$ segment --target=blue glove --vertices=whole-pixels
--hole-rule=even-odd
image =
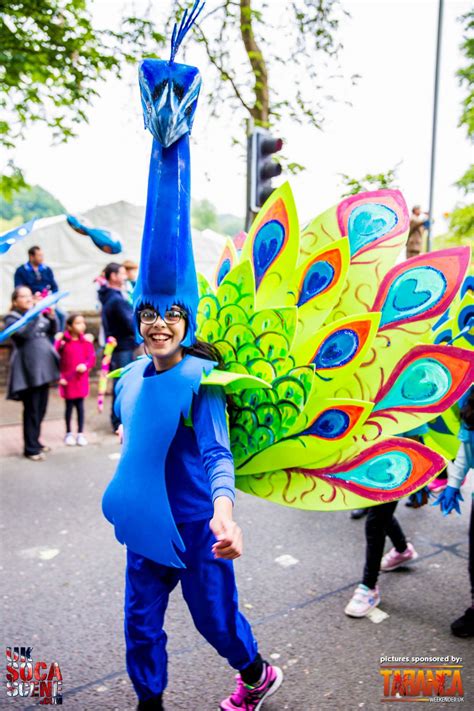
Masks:
[[[440,505],[440,510],[444,516],[450,514],[452,510],[454,510],[461,514],[459,502],[464,500],[459,488],[448,485],[440,494],[432,505]]]

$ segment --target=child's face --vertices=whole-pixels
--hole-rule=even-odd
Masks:
[[[185,336],[186,326],[186,319],[182,318],[175,324],[166,323],[161,317],[158,317],[154,324],[148,325],[140,322],[140,332],[143,338],[148,353],[152,356],[156,363],[166,363],[167,368],[182,358],[182,350],[181,343]],[[179,310],[179,307],[173,305],[173,309]]]
[[[83,316],[77,316],[72,323],[68,328],[71,333],[75,335],[79,335],[84,333],[86,329],[86,325],[85,320]]]

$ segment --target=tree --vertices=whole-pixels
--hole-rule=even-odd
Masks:
[[[234,215],[228,214],[218,214],[216,208],[210,201],[205,199],[201,200],[192,200],[192,225],[195,229],[200,230],[210,229],[223,235],[233,236],[243,229],[244,220]]]
[[[323,108],[326,101],[331,100],[323,86],[324,72],[337,57],[342,46],[336,38],[341,18],[347,14],[341,7],[338,0],[292,0],[282,5],[284,12],[279,18],[275,3],[258,0],[224,0],[201,16],[193,35],[194,40],[203,46],[214,72],[213,83],[207,95],[212,114],[217,116],[225,103],[234,114],[251,118],[256,125],[269,127],[285,116],[295,122],[321,128],[323,123]],[[279,89],[278,77],[283,72],[291,81],[285,82],[285,94]],[[179,1],[175,4],[183,11],[193,3]]]
[[[218,232],[218,218],[216,208],[210,201],[203,199],[204,200],[196,201],[198,200],[192,202],[192,226],[198,230],[211,229]]]
[[[466,86],[468,91],[466,96],[462,103],[462,110],[459,125],[466,127],[468,139],[472,142],[474,138],[474,38],[472,33],[474,29],[474,9],[461,18],[465,23],[465,36],[461,46],[468,63],[457,72],[461,86]],[[474,204],[470,203],[466,205],[457,205],[450,216],[450,231],[454,237],[461,239],[466,238],[471,238],[474,233]],[[471,164],[467,171],[456,183],[464,192],[466,196],[474,190],[474,164]]]
[[[87,120],[87,108],[97,93],[97,85],[111,73],[119,76],[124,62],[134,62],[145,54],[154,56],[159,47],[167,43],[170,31],[165,36],[156,30],[149,18],[125,17],[119,31],[94,28],[88,10],[88,0],[13,0],[2,4],[0,14],[0,80],[4,89],[0,97],[0,108],[6,116],[0,123],[0,146],[11,147],[23,137],[25,130],[35,122],[41,122],[51,128],[55,141],[65,141],[72,137],[77,123]],[[224,0],[212,9],[195,28],[192,36],[203,47],[214,70],[214,85],[207,94],[212,114],[217,116],[225,104],[236,116],[249,117],[258,125],[270,126],[285,116],[293,121],[322,128],[325,102],[332,99],[324,87],[342,46],[336,38],[341,19],[346,15],[338,0],[291,0],[283,6],[284,12],[279,18],[274,4],[261,0]],[[7,172],[0,178],[0,191],[9,194],[26,184],[19,168],[10,162]],[[176,0],[168,25],[168,31],[176,18],[176,12],[192,5],[191,0]],[[279,87],[278,77],[282,72],[291,77],[291,89],[283,94]],[[302,166],[287,164],[296,171]],[[150,12],[156,7],[150,3]]]
[[[21,218],[19,223],[28,221],[34,218],[39,218],[57,215],[66,212],[64,206],[49,192],[39,186],[31,186],[16,193],[13,199],[9,202],[0,197],[0,218],[10,221],[16,218]]]
[[[346,193],[343,193],[342,197],[345,197],[356,194],[360,192],[397,187],[397,165],[393,169],[389,169],[386,173],[371,174],[369,173],[359,179],[355,179],[346,174],[340,174],[341,180],[344,187],[348,189]]]
[[[55,141],[65,141],[74,136],[75,125],[87,120],[87,108],[98,93],[97,84],[111,72],[119,76],[124,63],[136,61],[142,54],[146,41],[152,39],[154,49],[165,42],[165,37],[154,30],[150,21],[134,17],[124,17],[120,31],[100,30],[93,26],[87,7],[87,0],[13,0],[2,4],[0,11],[0,108],[2,115],[0,122],[0,146],[11,148],[24,137],[25,130],[37,121],[46,124],[51,130]],[[25,185],[21,170],[10,161],[5,174],[0,178],[0,192],[8,194]]]

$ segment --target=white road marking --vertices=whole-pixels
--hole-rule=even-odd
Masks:
[[[275,558],[275,562],[283,567],[289,567],[298,563],[299,563],[299,560],[293,557],[292,555],[288,554],[284,554]]]
[[[37,558],[45,561],[50,560],[57,556],[60,552],[60,549],[56,548],[52,548],[45,546],[34,547],[20,550],[19,553],[20,557],[27,559],[33,559]]]
[[[373,623],[377,624],[383,621],[389,617],[388,613],[385,612],[378,607],[371,609],[371,611],[367,614],[367,618],[371,620]]]

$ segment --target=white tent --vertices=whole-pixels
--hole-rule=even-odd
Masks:
[[[13,289],[13,278],[16,268],[27,261],[27,249],[37,244],[44,250],[45,263],[53,269],[59,288],[69,290],[71,294],[60,302],[61,308],[65,310],[91,311],[97,309],[96,289],[93,281],[110,261],[122,262],[129,258],[138,261],[144,220],[144,208],[121,201],[108,205],[95,207],[82,215],[95,227],[101,227],[115,232],[122,241],[123,252],[116,255],[109,255],[101,251],[94,245],[89,237],[78,234],[71,229],[65,221],[36,230],[0,257],[1,288],[0,293],[0,314],[6,313],[10,305],[10,296]],[[201,232],[193,230],[193,241],[197,270],[210,279],[213,275],[217,263],[225,244],[225,238],[209,230]]]

